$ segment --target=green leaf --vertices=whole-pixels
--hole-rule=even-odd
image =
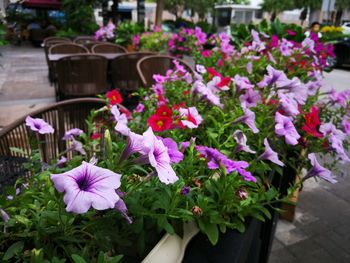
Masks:
[[[202,231],[207,235],[209,240],[212,244],[212,245],[216,245],[217,241],[218,243],[219,233],[218,226],[209,222],[205,222],[201,220],[199,222],[199,226]]]
[[[23,251],[24,246],[24,242],[22,241],[18,241],[10,246],[7,250],[3,258],[4,261],[6,261],[12,258],[16,255]]]
[[[171,224],[169,223],[166,216],[164,215],[160,216],[159,216],[157,221],[159,226],[166,230],[168,233],[172,235],[175,234],[175,231]]]
[[[84,258],[83,258],[80,256],[76,254],[72,254],[71,256],[73,261],[75,262],[73,263],[87,263]]]

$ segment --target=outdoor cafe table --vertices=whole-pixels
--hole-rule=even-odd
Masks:
[[[66,57],[74,55],[81,55],[77,53],[78,54],[49,54],[48,57],[49,61],[52,62],[56,62],[60,59]],[[99,55],[104,57],[108,60],[112,60],[117,57],[125,53],[87,53],[90,55]],[[85,53],[84,54],[85,56]]]

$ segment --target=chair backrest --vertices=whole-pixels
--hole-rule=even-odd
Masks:
[[[131,91],[136,90],[141,86],[141,83],[136,67],[137,62],[144,57],[156,54],[151,52],[135,52],[133,53],[129,53],[123,54],[119,56],[111,61],[111,71],[112,83],[113,87],[123,90],[127,90]]]
[[[127,49],[120,45],[109,43],[101,43],[93,46],[91,50],[92,52],[93,53],[97,53],[95,54],[102,53],[127,53]]]
[[[44,44],[44,46],[49,42],[53,41],[58,43],[63,42],[70,43],[72,42],[69,38],[61,37],[52,36],[50,37],[45,38],[43,42]]]
[[[76,37],[74,41],[74,43],[82,45],[84,45],[88,43],[95,42],[96,40],[94,36],[79,36],[81,37]]]
[[[0,131],[0,195],[6,187],[13,185],[18,177],[24,177],[24,179],[31,174],[22,166],[27,160],[27,155],[31,154],[33,149],[30,143],[31,139],[38,139],[42,142],[39,147],[42,162],[49,163],[50,161],[58,158],[59,154],[65,152],[70,146],[69,142],[62,140],[65,132],[73,128],[79,128],[86,132],[88,128],[85,120],[90,114],[91,110],[100,108],[106,105],[102,99],[94,98],[79,98],[56,103],[37,110],[29,114],[32,118],[39,118],[43,119],[51,125],[55,130],[54,134],[37,135],[25,125],[25,121],[26,115],[20,118]],[[21,148],[24,153],[11,151],[9,147]],[[69,159],[72,158],[75,152],[68,152],[64,155]],[[120,105],[118,106],[126,110],[126,108]]]
[[[140,78],[142,82],[143,87],[151,87],[155,82],[153,78],[153,74],[158,74],[165,75],[168,70],[175,68],[174,60],[178,61],[180,65],[182,65],[185,69],[187,71],[192,74],[193,72],[192,68],[185,62],[175,57],[170,56],[166,55],[154,55],[148,56],[143,58],[138,61],[137,66],[137,70]]]
[[[49,68],[50,70],[51,66],[48,56],[50,47],[55,45],[58,44],[68,43],[72,43],[72,41],[71,40],[67,38],[55,37],[49,37],[45,38],[43,43],[44,45],[44,49],[46,61]]]
[[[89,53],[89,50],[85,47],[81,45],[70,43],[58,43],[60,44],[56,44],[50,47],[49,50],[48,54],[80,54]]]
[[[57,157],[59,153],[65,151],[68,147],[67,142],[62,140],[62,138],[67,130],[74,128],[78,128],[86,131],[87,127],[85,120],[92,109],[97,109],[106,105],[102,99],[92,98],[79,98],[56,103],[33,112],[29,115],[34,118],[41,118],[48,122],[56,131],[52,134],[40,135],[40,140],[44,142],[40,148],[41,157],[42,161],[47,162]],[[25,157],[25,155],[18,152],[11,152],[10,147],[14,147],[22,149],[26,154],[30,154],[32,151],[30,140],[31,136],[36,136],[25,124],[25,115],[11,124],[0,131],[0,156]]]
[[[83,54],[79,55],[74,55],[65,57],[59,60],[56,67],[57,73],[58,89],[58,93],[65,97],[80,97],[96,95],[103,93],[108,90],[107,75],[107,70],[108,60],[102,56],[94,54]]]
[[[105,42],[99,41],[92,41],[94,42],[90,42],[83,44],[91,53],[93,53],[92,50],[93,46],[97,45],[98,44],[102,44]]]

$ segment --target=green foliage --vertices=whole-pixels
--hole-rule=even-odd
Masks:
[[[65,11],[67,21],[63,28],[67,32],[71,31],[73,32],[77,32],[81,35],[90,35],[95,32],[98,28],[94,18],[93,7],[95,0],[62,0],[63,8],[64,13]]]
[[[132,44],[132,37],[137,34],[140,34],[144,32],[144,29],[142,25],[133,22],[125,21],[127,22],[120,23],[117,27],[115,33],[116,31],[116,38],[115,42],[118,44],[125,46]]]

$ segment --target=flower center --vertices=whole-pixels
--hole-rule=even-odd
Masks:
[[[41,129],[41,125],[37,123],[34,123],[34,127],[39,130]]]
[[[81,177],[77,180],[77,183],[80,190],[85,191],[90,187],[89,181],[88,178],[89,177],[83,176]]]
[[[156,124],[157,124],[158,127],[163,127],[164,123],[162,120],[158,120]]]

